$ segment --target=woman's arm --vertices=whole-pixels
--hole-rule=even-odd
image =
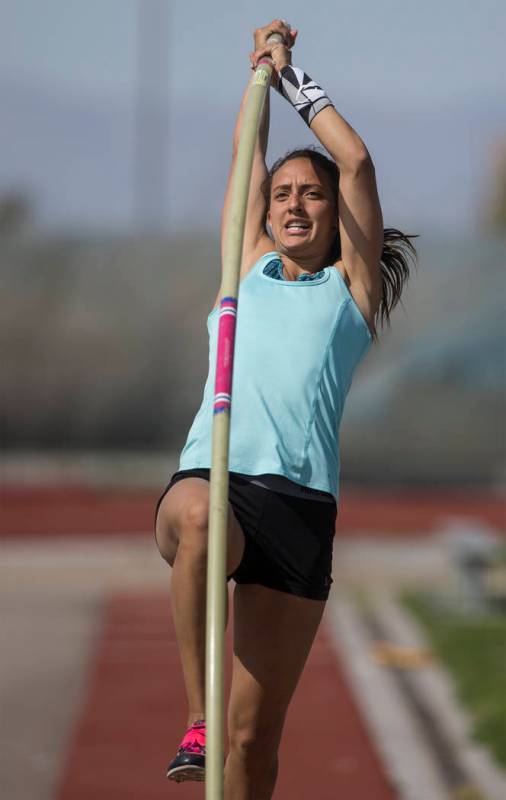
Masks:
[[[329,105],[315,116],[310,126],[312,131],[335,161],[341,173],[348,171],[352,172],[356,171],[357,167],[371,158],[363,141],[359,135],[337,111],[333,106]]]
[[[269,131],[270,117],[270,95],[267,91],[259,125],[259,129],[258,136],[255,143],[255,156],[257,153],[265,158],[267,148]],[[243,118],[248,94],[252,79],[250,79],[244,92],[235,127],[233,137],[233,156],[236,156],[239,144]]]
[[[329,105],[314,117],[311,128],[321,143],[336,162],[340,171],[339,188],[339,227],[341,243],[341,258],[351,284],[360,287],[368,294],[373,306],[380,302],[382,292],[380,262],[384,239],[382,213],[377,189],[374,163],[362,139],[340,114]]]
[[[265,205],[260,187],[267,174],[265,158],[268,142],[270,113],[269,102],[269,94],[267,92],[263,109],[254,151],[250,184],[245,222],[242,257],[241,272],[249,266],[250,255],[255,249],[263,233],[263,220]],[[251,80],[245,90],[238,115],[233,137],[232,157],[223,206],[221,222],[221,255],[223,264],[225,241],[230,209],[233,180],[244,110]]]
[[[259,247],[269,249],[271,242],[265,231],[263,223],[265,211],[265,203],[261,190],[261,184],[268,175],[265,160],[268,142],[270,118],[270,92],[267,92],[260,121],[258,134],[255,144],[245,223],[241,270],[241,277],[249,270],[255,261],[256,252]],[[222,263],[224,258],[224,251],[231,199],[231,190],[245,107],[252,77],[244,92],[233,135],[232,160],[224,200],[221,223],[221,243]],[[275,19],[267,29],[256,29],[254,33],[255,48],[262,46],[271,33],[279,33],[292,47],[296,37],[296,31],[291,31],[283,21]],[[271,85],[277,85],[279,71],[285,66],[291,63],[291,54],[288,48],[279,43],[270,46],[274,68],[272,74]],[[252,61],[252,52],[249,59]]]
[[[336,163],[340,172],[339,186],[338,215],[342,261],[351,285],[366,294],[371,307],[377,307],[382,293],[380,262],[384,240],[382,214],[377,190],[374,166],[370,155],[360,136],[336,109],[320,85],[299,67],[288,65],[279,70],[278,90],[294,107]],[[254,66],[268,50],[267,46],[257,48],[252,59]]]

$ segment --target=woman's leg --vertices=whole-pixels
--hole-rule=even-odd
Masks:
[[[162,556],[173,568],[171,580],[171,607],[188,699],[188,726],[198,719],[205,718],[205,625],[209,488],[209,482],[201,478],[191,477],[179,481],[172,486],[161,503],[156,520],[156,540]],[[244,549],[244,536],[229,503],[228,537],[227,542],[227,574],[233,572],[241,561]],[[227,617],[228,613],[228,596],[227,592]]]
[[[233,673],[228,716],[228,727],[230,747],[225,769],[225,800],[270,800],[273,794],[278,768],[277,753],[287,710],[301,674],[321,619],[326,602],[303,598],[255,584],[236,585],[234,596],[234,644]]]

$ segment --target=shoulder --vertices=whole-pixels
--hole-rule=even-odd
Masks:
[[[340,259],[331,265],[333,267],[340,273],[348,289],[350,288],[350,280],[343,263]]]
[[[242,261],[240,271],[240,281],[245,278],[261,257],[267,253],[275,250],[275,246],[274,242],[267,234],[263,234],[254,247],[246,250],[243,249]],[[221,293],[221,288],[219,289],[212,311],[219,306]]]
[[[258,241],[255,247],[249,249],[247,252],[243,251],[243,255],[240,273],[240,279],[244,278],[251,270],[262,256],[269,252],[275,250],[275,246],[274,242],[267,234],[263,234]]]
[[[350,278],[342,261],[337,261],[332,266],[339,272],[345,283],[352,298],[365,320],[372,335],[375,330],[375,319],[381,298],[376,292],[372,293],[364,286],[359,282],[355,281],[352,283]]]

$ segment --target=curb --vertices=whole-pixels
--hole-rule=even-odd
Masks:
[[[421,655],[431,650],[417,622],[395,601],[393,592],[381,585],[367,588],[371,607],[363,612],[351,597],[349,592],[333,590],[327,618],[332,635],[359,705],[401,800],[503,800],[506,796],[506,774],[492,760],[486,749],[472,741],[470,735],[471,725],[469,717],[457,701],[451,676],[439,663],[421,661],[416,668],[385,668],[374,656],[374,643],[385,639],[394,646]]]
[[[471,738],[472,723],[470,716],[460,703],[457,697],[454,682],[449,672],[438,662],[433,662],[421,669],[413,669],[409,671],[409,681],[413,692],[428,714],[435,720],[447,743],[453,752],[455,762],[460,763],[463,773],[467,775],[469,788],[475,786],[486,800],[504,800],[506,796],[506,772],[494,762],[487,749]],[[392,592],[383,589],[375,592],[372,606],[390,640],[399,644],[426,651],[430,649],[430,645],[418,622],[402,607],[396,601]],[[460,793],[465,797],[464,790]]]
[[[390,778],[401,800],[448,800],[448,794],[436,768],[430,751],[390,674],[371,659],[371,642],[357,607],[347,592],[333,588],[326,611],[326,620],[333,643],[339,653],[350,687]]]

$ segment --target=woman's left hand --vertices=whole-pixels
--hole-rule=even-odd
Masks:
[[[251,69],[256,69],[261,58],[267,56],[271,58],[273,62],[275,72],[279,75],[279,73],[284,66],[291,64],[291,54],[290,49],[295,43],[298,31],[289,27],[283,20],[274,20],[268,25],[262,28],[256,29],[254,33],[255,49],[250,55]],[[266,42],[273,33],[279,33],[283,38],[283,42],[276,42],[269,44]]]

